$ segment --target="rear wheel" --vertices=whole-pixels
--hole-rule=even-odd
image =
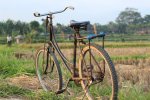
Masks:
[[[90,100],[103,99],[117,100],[118,86],[118,84],[116,72],[113,64],[109,56],[105,50],[99,46],[94,44],[90,46],[90,49],[88,45],[84,48],[83,48],[81,56],[80,54],[79,65],[79,74],[80,78],[84,78],[85,79],[81,80],[81,85],[85,93],[86,97]]]
[[[51,91],[56,92],[62,89],[62,75],[60,67],[57,59],[55,55],[53,54],[55,53],[51,53],[49,52],[48,54],[48,49],[39,49],[36,54],[36,72],[40,83],[42,87],[45,91]]]

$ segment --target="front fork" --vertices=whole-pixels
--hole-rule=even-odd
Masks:
[[[46,67],[44,71],[44,74],[47,74],[49,66],[50,68],[49,72],[51,73],[53,71],[54,65],[54,61],[52,61],[52,58],[50,56],[51,53],[54,53],[54,49],[50,46],[47,48],[45,49],[47,49],[46,60]]]

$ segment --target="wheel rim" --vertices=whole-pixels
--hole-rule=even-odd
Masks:
[[[89,100],[98,99],[106,99],[104,98],[109,99],[111,99],[112,98],[113,90],[114,92],[113,88],[112,77],[111,73],[112,74],[109,68],[108,67],[108,62],[107,64],[106,60],[101,52],[94,47],[91,47],[91,52],[93,56],[91,58],[91,64],[92,62],[91,66],[92,68],[90,70],[92,70],[92,75],[93,77],[89,79],[85,80],[81,80],[81,85],[85,92],[85,93]],[[83,50],[83,55],[80,60],[79,62],[80,66],[82,66],[79,70],[79,74],[81,78],[86,77],[87,77],[87,73],[89,69],[90,64],[89,48],[88,47]],[[88,75],[90,76],[91,75],[90,71],[89,71]],[[98,84],[93,84],[93,83],[97,83]],[[100,65],[100,66],[97,65],[101,64]],[[97,60],[97,64],[96,62]],[[105,73],[105,77],[104,75]]]
[[[36,65],[37,75],[39,80],[42,87],[45,91],[51,91],[55,92],[59,90],[60,89],[60,85],[58,84],[60,84],[59,75],[56,65],[54,58],[49,54],[49,61],[48,68],[45,74],[44,72],[46,68],[46,55],[47,51],[41,50],[40,50],[37,55],[36,61]]]

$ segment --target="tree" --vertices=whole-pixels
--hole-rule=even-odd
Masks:
[[[127,25],[125,24],[121,24],[121,22],[118,26],[118,33],[127,33]]]
[[[57,23],[56,26],[57,29],[57,33],[61,33],[63,30],[64,26],[59,23]]]
[[[0,23],[0,35],[3,34],[4,34],[4,25],[1,21]]]
[[[38,21],[31,21],[30,23],[30,27],[31,31],[28,35],[27,33],[27,42],[32,43],[32,40],[34,36],[36,36],[39,31],[39,27],[40,25]]]
[[[38,21],[32,21],[31,20],[30,25],[31,30],[33,30],[37,31],[40,25]]]
[[[116,33],[118,29],[118,24],[117,24],[113,22],[109,22],[109,24],[107,26],[110,33]]]
[[[95,23],[96,29],[97,27],[97,32],[108,32],[108,30],[109,30],[107,25],[100,25],[99,23]]]
[[[147,24],[150,23],[150,15],[146,15],[145,17],[144,15],[143,22]]]
[[[6,27],[7,27],[5,31],[6,31],[7,34],[11,35],[14,27],[14,21],[9,19],[6,21]]]
[[[117,18],[116,21],[118,24],[127,24],[125,25],[133,24],[137,24],[141,23],[141,18],[142,20],[141,14],[136,10],[138,9],[130,8],[126,8],[125,11],[122,11]]]

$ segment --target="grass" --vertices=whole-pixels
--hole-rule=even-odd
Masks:
[[[11,46],[13,47],[8,47],[4,45],[3,45],[1,46],[0,47],[0,97],[7,98],[12,97],[17,98],[21,98],[31,100],[63,100],[64,98],[64,96],[63,95],[59,95],[59,96],[51,92],[43,92],[45,91],[36,92],[32,90],[25,89],[20,87],[8,84],[7,81],[4,81],[8,78],[13,77],[20,75],[26,74],[31,75],[35,75],[34,61],[31,57],[31,59],[18,59],[14,56],[14,52],[16,52],[16,50],[20,50],[18,51],[21,52],[25,50],[28,51],[32,51],[33,49],[29,47],[25,48],[19,47],[16,45]]]
[[[7,84],[6,82],[2,82],[2,81],[1,79],[0,88],[0,97],[4,97],[4,98],[13,96],[26,97],[34,97],[32,96],[36,94],[30,90],[24,89],[20,87],[15,86]]]
[[[42,91],[42,92],[36,94],[35,98],[33,99],[38,100],[64,100],[65,98],[65,96],[63,95],[57,95],[54,93],[50,92],[46,92]]]
[[[49,92],[45,92],[43,91],[37,92],[30,90],[15,86],[8,84],[5,82],[1,82],[0,85],[0,97],[5,98],[21,98],[27,100],[64,100],[65,97],[62,95],[56,95],[55,93]]]
[[[132,33],[128,34],[106,34],[105,39],[107,41],[121,42],[128,41],[150,41],[150,35],[148,34],[135,34]],[[68,39],[67,37],[69,36],[65,36],[65,38],[60,35],[62,34],[55,34],[56,36],[56,40],[61,43],[61,42],[65,42],[70,43],[68,42],[73,42],[73,39],[69,40]],[[45,37],[43,36],[37,36],[39,37],[34,37],[32,41],[32,42],[36,43],[40,42],[44,42],[45,41]],[[98,41],[102,39],[100,38],[96,38],[98,39],[94,39],[93,41]],[[88,34],[81,33],[82,36],[87,36]],[[49,40],[49,36],[46,36],[46,40]],[[5,39],[4,38],[2,39],[0,37],[0,40],[3,40],[4,42]]]
[[[135,42],[106,42],[105,45],[106,48],[122,48],[135,47],[150,47],[150,42],[145,42],[137,41]]]
[[[0,62],[0,70],[1,74],[0,72],[0,77],[4,78],[13,76],[19,74],[28,73],[35,74],[34,65],[34,60],[32,59],[18,59],[14,56],[13,52],[17,52],[15,50],[16,47],[8,48],[10,47],[5,46],[1,46],[0,50],[1,54],[0,52],[0,59],[1,57]],[[4,48],[6,49],[1,49]]]
[[[23,59],[19,59],[14,56],[14,52],[29,52],[34,53],[36,49],[36,48],[41,47],[41,44],[21,44],[19,45],[13,45],[12,47],[8,47],[5,45],[1,45],[0,48],[0,91],[0,97],[7,98],[12,96],[24,98],[31,100],[61,100],[68,99],[64,94],[58,95],[55,94],[51,92],[37,91],[26,89],[16,86],[8,84],[6,80],[6,79],[10,77],[14,77],[18,75],[26,74],[34,76],[35,74],[34,62],[33,58]],[[145,91],[141,89],[133,85],[133,86],[126,88],[121,88],[119,91],[119,99],[122,100],[134,100],[136,97],[136,100],[149,100],[150,96],[150,93],[148,92],[143,92]],[[137,42],[127,43],[128,42],[122,43],[123,42],[113,43],[107,42],[106,45],[106,47],[113,48],[122,48],[134,47],[139,47],[143,48],[149,46],[150,46],[150,44],[149,42],[145,42],[142,44],[141,42]],[[137,55],[132,54],[134,55],[114,56],[116,55],[111,56],[114,61],[121,60],[129,60],[146,59],[150,57],[150,55],[149,54],[141,55],[135,54]],[[70,87],[76,91],[78,92],[81,88],[76,86],[74,83],[70,83],[69,86]],[[66,48],[72,48],[72,43],[66,44],[61,44],[60,42],[61,48],[65,49]],[[96,89],[92,90],[95,93],[93,94],[98,94],[99,90],[100,89],[94,90]],[[104,89],[102,94],[109,92],[109,88],[108,90],[106,89],[105,91]],[[65,76],[67,76],[66,72],[64,72]]]
[[[144,91],[137,86],[133,85],[134,86],[130,85],[129,87],[123,88],[120,90],[119,91],[119,100],[149,100],[150,98],[150,94],[148,91],[147,93],[143,92]]]
[[[31,71],[33,75],[34,73],[33,69],[34,70],[35,69],[31,68],[34,67],[30,65],[31,67],[30,69],[29,69],[25,67],[21,67],[27,65],[29,64],[27,63],[32,63],[28,61],[20,61],[14,58],[15,59],[9,59],[7,58],[6,60],[6,57],[2,57],[5,59],[2,59],[0,65],[1,63],[0,68],[1,75],[0,73],[1,77],[3,77],[4,78],[13,76],[19,74],[27,73],[31,73]],[[26,62],[27,64],[25,64]]]
[[[146,41],[142,42],[144,41],[139,41],[125,42],[112,42],[106,41],[105,43],[105,47],[108,48],[121,48],[136,47],[142,47],[142,48],[146,47],[150,47],[150,42],[148,41]],[[14,47],[19,48],[24,48],[24,51],[31,49],[29,50],[34,51],[37,49],[41,47],[43,47],[43,43],[34,43],[32,44],[24,44],[14,45]],[[73,41],[72,43],[68,42],[70,43],[66,42],[60,42],[62,43],[58,43],[61,49],[73,49]],[[97,44],[101,45],[101,41],[99,41],[95,43],[97,43]],[[94,43],[96,42],[94,41],[93,41]]]
[[[150,37],[149,39],[150,35],[148,34],[135,34],[131,33],[133,34],[110,34],[106,35],[106,40],[109,41],[118,41],[116,42],[123,41],[128,41],[126,42],[131,41],[149,41],[150,39]]]
[[[150,58],[150,55],[144,54],[146,55],[137,55],[123,56],[111,56],[111,59],[115,61],[120,60],[132,60],[145,59]]]

